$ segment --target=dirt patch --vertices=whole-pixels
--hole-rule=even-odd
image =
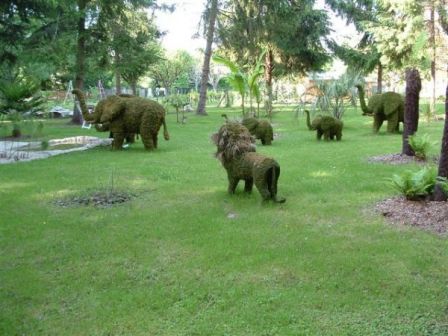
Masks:
[[[91,206],[99,208],[107,208],[122,204],[131,200],[136,197],[136,195],[128,192],[122,191],[117,191],[97,190],[95,191],[90,191],[85,194],[67,197],[62,199],[58,199],[53,202],[56,206],[64,207]]]
[[[412,226],[444,236],[448,236],[448,202],[418,201],[411,201],[407,200],[403,197],[395,197],[378,202],[375,206],[375,211],[385,217],[391,224],[398,225],[405,225]]]
[[[413,156],[409,156],[401,154],[386,154],[382,155],[370,157],[366,160],[370,163],[383,163],[387,164],[396,165],[414,163],[424,164],[431,163],[438,163],[439,157],[434,157],[428,158],[425,162],[424,160],[420,160]]]

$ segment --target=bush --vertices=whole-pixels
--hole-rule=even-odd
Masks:
[[[420,159],[421,160],[426,160],[429,149],[436,143],[432,142],[431,142],[428,134],[425,134],[421,136],[415,134],[408,137],[409,144],[415,153],[416,158]]]
[[[425,198],[433,192],[436,181],[437,171],[433,168],[426,167],[416,172],[407,171],[400,175],[393,175],[391,180],[392,186],[400,192],[409,200],[420,200]]]

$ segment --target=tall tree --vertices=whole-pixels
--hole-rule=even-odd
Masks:
[[[444,178],[448,178],[448,85],[446,90],[445,107],[445,121],[442,138],[441,153],[439,161],[438,172],[438,176]],[[443,29],[444,33],[448,35],[448,24],[447,5],[448,5],[446,0],[441,0],[439,4],[438,3],[438,8],[440,23]],[[434,199],[437,201],[447,201],[448,195],[444,192],[440,183],[436,183],[434,194]]]
[[[377,93],[382,93],[382,88],[383,66],[380,59],[381,55],[376,46],[373,35],[366,31],[366,22],[375,22],[377,13],[382,9],[378,1],[372,0],[354,0],[348,1],[326,0],[326,2],[337,14],[346,19],[347,24],[352,23],[358,32],[362,34],[362,38],[356,47],[352,47],[347,45],[340,45],[334,42],[330,43],[330,47],[339,58],[350,68],[357,72],[368,75],[377,68]]]
[[[266,111],[269,117],[272,113],[272,90],[274,77],[279,77],[288,73],[302,73],[320,70],[330,59],[324,47],[323,42],[329,33],[329,24],[326,11],[314,9],[315,0],[299,0],[295,1],[283,0],[228,0],[223,5],[223,13],[220,17],[217,31],[224,48],[242,65],[255,63],[259,55],[265,52],[265,86],[267,99],[265,103]]]
[[[208,4],[208,8],[206,11],[206,17],[208,17],[207,27],[206,42],[206,46],[204,54],[204,59],[203,63],[201,79],[199,100],[196,114],[201,115],[207,115],[205,108],[207,96],[207,86],[209,77],[210,69],[210,61],[212,53],[212,45],[214,36],[216,19],[218,12],[218,0],[209,0]]]
[[[98,33],[98,30],[95,31],[94,18],[96,18],[101,14],[103,19],[112,20],[117,20],[117,18],[122,17],[129,8],[136,10],[139,8],[149,8],[156,5],[156,0],[130,0],[126,1],[116,0],[76,0],[77,34],[76,60],[75,73],[75,88],[82,90],[84,86],[86,58],[88,50],[86,43],[88,39],[97,38],[94,33]],[[77,123],[81,123],[81,113],[75,103],[72,122]],[[92,21],[87,27],[86,23],[88,19]]]
[[[405,100],[404,123],[403,135],[402,148],[402,154],[410,156],[414,156],[415,152],[410,145],[408,140],[410,136],[416,133],[418,129],[419,111],[419,96],[421,89],[421,81],[419,71],[416,69],[408,69],[406,72],[406,91]]]

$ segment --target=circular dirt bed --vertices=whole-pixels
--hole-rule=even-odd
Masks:
[[[383,163],[395,165],[405,164],[412,163],[419,163],[423,164],[428,163],[437,163],[438,161],[438,157],[435,157],[429,158],[425,161],[421,160],[418,159],[413,156],[409,156],[400,154],[385,154],[383,155],[375,156],[368,158],[368,162],[371,163]]]
[[[383,215],[390,223],[397,225],[407,225],[416,227],[441,235],[446,236],[448,233],[448,202],[413,201],[409,201],[402,197],[397,197],[393,198],[387,199],[376,204],[375,210]]]
[[[135,195],[127,192],[119,191],[93,191],[85,194],[73,196],[62,199],[55,200],[54,204],[61,207],[91,206],[101,208],[106,208],[121,204],[129,201],[133,199]]]

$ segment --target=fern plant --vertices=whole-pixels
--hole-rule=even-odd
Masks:
[[[427,159],[427,155],[431,147],[435,145],[435,143],[430,141],[429,135],[425,134],[421,136],[416,134],[415,134],[408,137],[408,141],[415,154],[416,158],[417,158],[424,161]]]
[[[433,192],[436,181],[437,171],[433,168],[426,167],[416,172],[410,171],[406,171],[400,175],[395,174],[391,179],[392,186],[397,190],[403,194],[408,200],[419,200],[423,199],[429,195]]]

